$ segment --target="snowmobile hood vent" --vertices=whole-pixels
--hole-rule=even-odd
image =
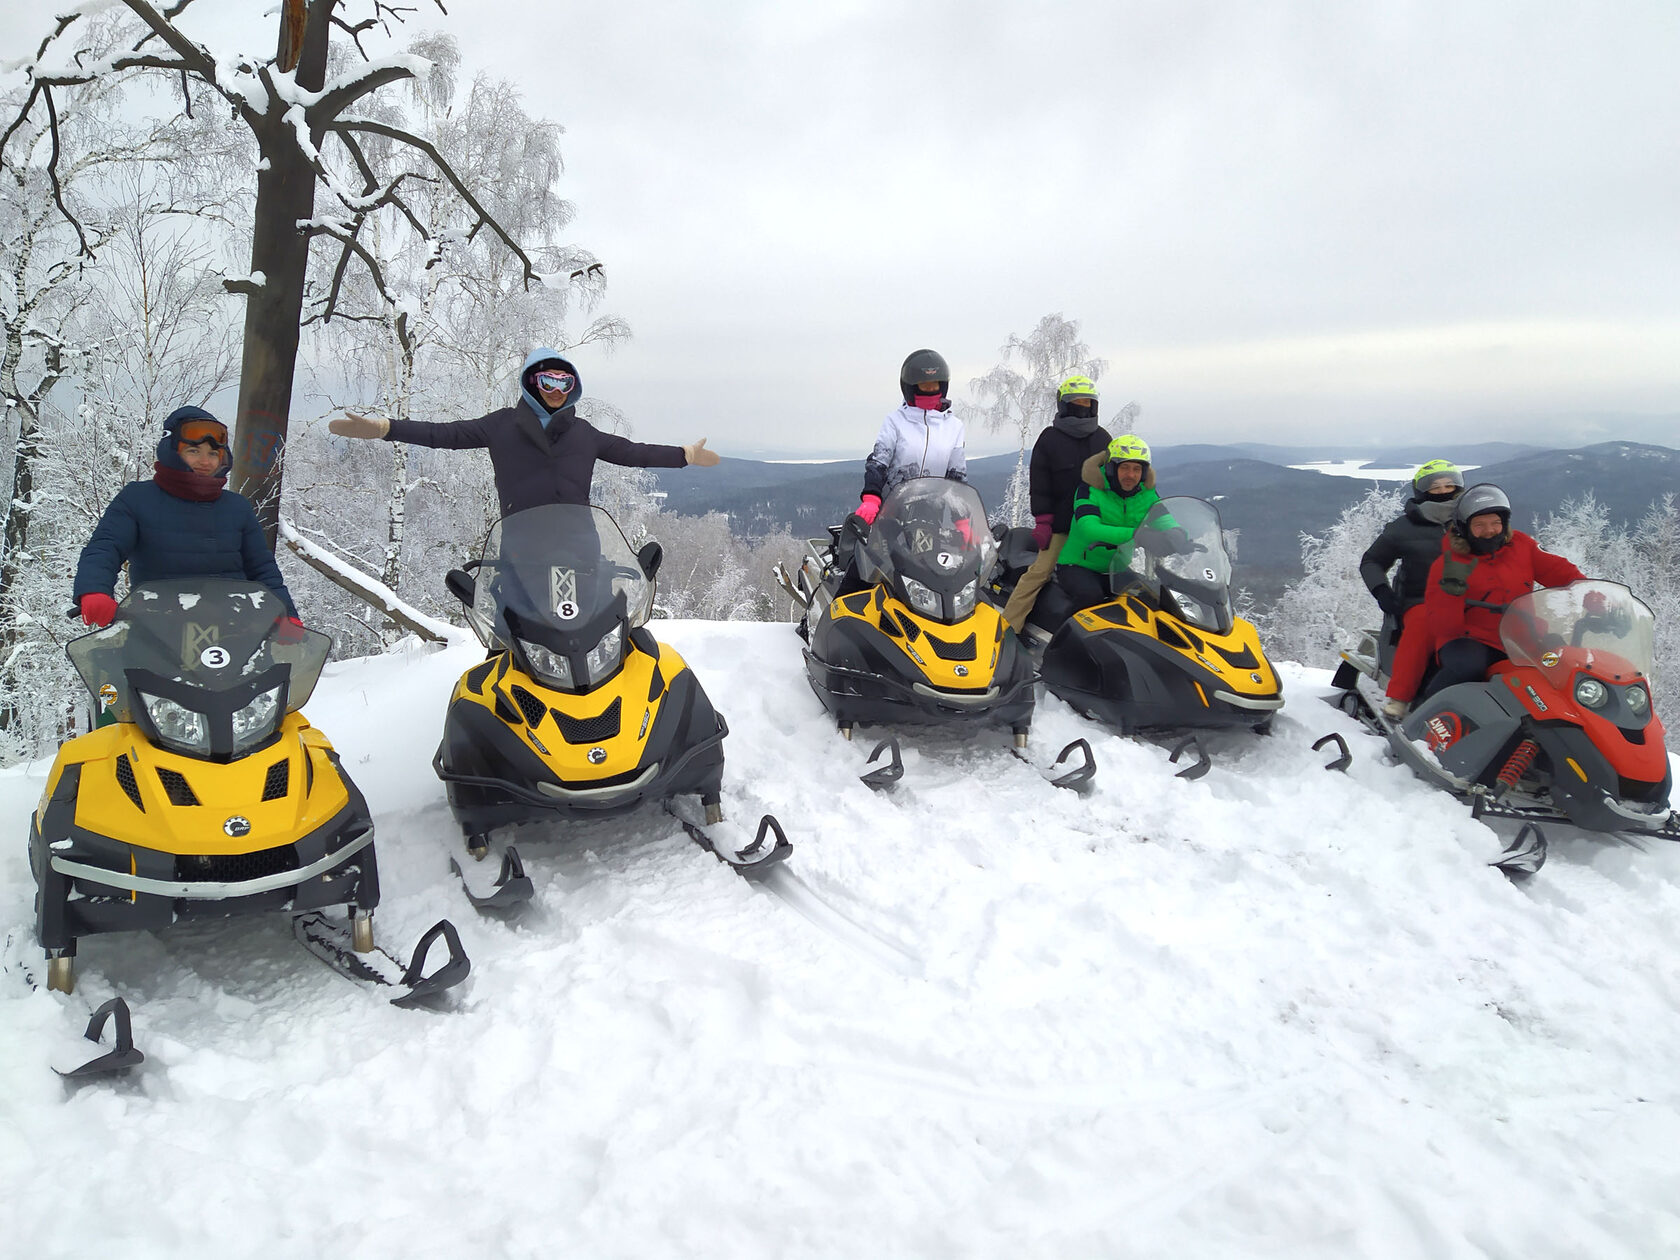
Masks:
[[[611,705],[599,715],[585,718],[573,718],[556,709],[551,711],[564,739],[569,744],[595,744],[617,736],[621,728],[621,697],[615,697]]]
[[[119,754],[115,763],[115,774],[119,785],[135,806],[144,813],[145,809],[138,787],[137,781],[131,764],[126,754]]]
[[[928,644],[939,658],[947,660],[970,661],[977,659],[977,641],[975,633],[970,633],[965,639],[955,642],[939,639],[930,634],[925,635]]]
[[[166,767],[158,767],[157,773],[171,804],[178,806],[198,806],[200,802],[184,775]]]

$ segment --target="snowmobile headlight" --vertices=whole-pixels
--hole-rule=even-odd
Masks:
[[[1609,690],[1598,678],[1584,677],[1577,682],[1574,691],[1575,700],[1592,709],[1603,708],[1609,697]]]
[[[1636,717],[1642,718],[1649,712],[1650,704],[1650,698],[1648,692],[1644,686],[1635,683],[1624,690],[1624,697],[1628,707]]]
[[[568,658],[545,647],[520,638],[518,643],[539,680],[548,685],[569,689],[573,686],[571,666]]]
[[[174,750],[199,755],[209,754],[211,745],[208,717],[201,712],[189,709],[172,700],[137,691],[160,741]]]
[[[940,600],[938,594],[923,584],[905,576],[902,580],[905,592],[913,609],[922,616],[937,617],[940,612]]]
[[[964,619],[973,612],[977,600],[979,585],[977,580],[972,580],[957,593],[953,602],[953,609],[956,619]]]
[[[277,686],[258,695],[232,715],[233,751],[237,754],[268,737],[272,733],[278,716],[281,688]]]
[[[586,683],[592,686],[610,675],[618,668],[622,655],[622,625],[616,625],[604,635],[585,657]]]

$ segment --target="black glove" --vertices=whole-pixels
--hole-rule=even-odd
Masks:
[[[1205,546],[1193,542],[1183,528],[1175,526],[1164,529],[1151,529],[1140,531],[1137,537],[1139,543],[1149,555],[1159,557],[1190,554],[1206,550]]]
[[[1385,583],[1372,590],[1373,597],[1383,613],[1398,618],[1401,614],[1401,601],[1391,585]]]

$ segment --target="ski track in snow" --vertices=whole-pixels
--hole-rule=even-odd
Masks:
[[[28,990],[16,973],[38,966],[25,838],[48,762],[0,773],[0,804],[15,840],[0,857],[0,1053],[8,1067],[0,1094],[0,1234],[17,1255],[258,1256],[289,1254],[750,1257],[1652,1257],[1680,1254],[1680,846],[1554,835],[1547,867],[1521,887],[1488,868],[1501,837],[1382,757],[1384,744],[1323,702],[1328,675],[1284,665],[1287,704],[1271,737],[1209,736],[1214,769],[1197,783],[1177,779],[1162,747],[1119,738],[1042,694],[1031,741],[1041,764],[1074,737],[1090,739],[1099,775],[1086,795],[1056,789],[1010,754],[1007,732],[903,730],[904,782],[879,793],[857,781],[880,730],[842,741],[806,684],[797,638],[786,625],[659,622],[730,721],[724,806],[744,828],[775,812],[796,848],[764,885],[749,884],[702,850],[657,806],[579,826],[536,824],[511,833],[537,889],[534,903],[505,920],[476,916],[446,867],[461,841],[430,766],[450,686],[481,651],[466,645],[331,665],[307,711],[339,749],[376,814],[384,899],[375,921],[385,948],[402,955],[440,915],[458,923],[475,970],[454,1012],[399,1011],[307,957],[282,921],[244,921],[84,941],[75,997]],[[86,1059],[85,1012],[114,990],[128,997],[146,1064],[127,1081],[70,1088],[50,1071]],[[1347,774],[1326,772],[1310,742],[1336,729],[1354,752]]]

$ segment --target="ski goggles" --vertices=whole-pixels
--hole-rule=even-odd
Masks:
[[[537,373],[534,379],[539,389],[548,392],[571,393],[576,383],[576,377],[570,373],[544,370]]]
[[[182,423],[178,431],[178,446],[207,444],[217,451],[224,451],[228,449],[228,434],[226,426],[219,421],[209,420],[189,420]]]

